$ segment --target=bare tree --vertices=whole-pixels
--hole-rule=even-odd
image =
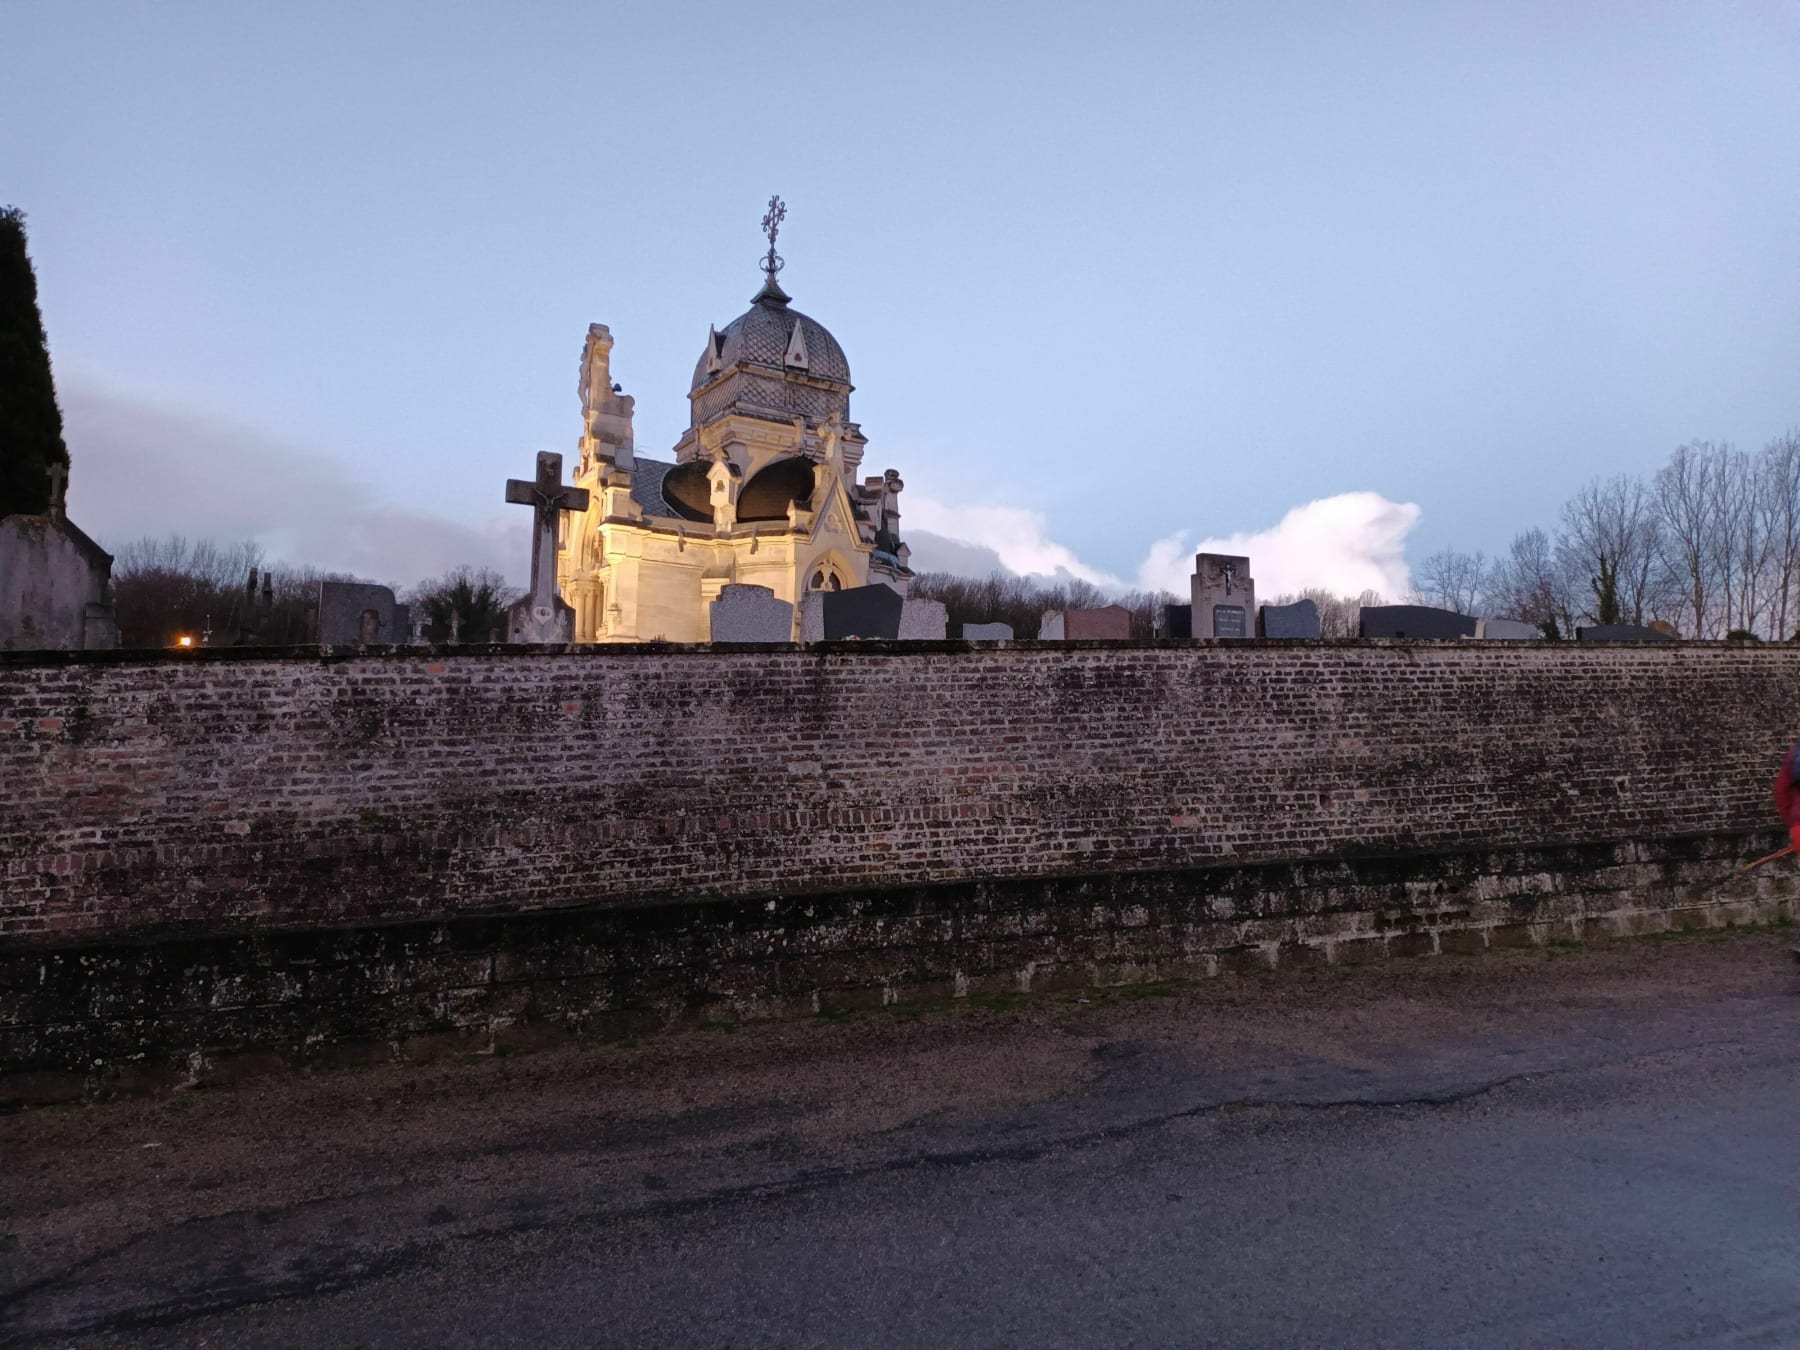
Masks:
[[[1537,624],[1547,637],[1572,636],[1575,606],[1567,573],[1547,532],[1535,528],[1514,536],[1507,557],[1494,563],[1490,583],[1490,605],[1499,615]]]
[[[1779,639],[1793,638],[1800,574],[1800,430],[1793,430],[1769,442],[1762,453],[1760,471],[1762,482],[1759,497],[1769,550],[1771,600],[1769,636]]]
[[[1156,620],[1163,605],[1177,603],[1177,597],[1167,591],[1131,591],[1113,596],[1092,583],[1077,579],[1049,580],[996,571],[982,578],[946,573],[923,573],[913,579],[908,594],[921,599],[934,599],[945,603],[952,636],[966,623],[1006,622],[1021,639],[1036,636],[1045,611],[1104,607],[1116,603],[1131,612],[1131,636],[1146,639],[1154,635]]]
[[[1671,592],[1679,593],[1690,633],[1697,637],[1708,634],[1713,624],[1719,573],[1718,517],[1722,497],[1715,487],[1717,449],[1702,441],[1679,447],[1654,479],[1653,494],[1659,528],[1660,556]]]
[[[1587,594],[1583,599],[1578,617],[1589,617],[1600,623],[1643,623],[1656,615],[1658,596],[1659,533],[1651,495],[1642,480],[1621,474],[1607,480],[1596,479],[1583,486],[1562,509],[1562,531],[1557,543],[1560,562],[1586,583]]]
[[[1468,614],[1479,614],[1486,603],[1492,578],[1492,568],[1482,551],[1470,553],[1452,549],[1443,549],[1427,557],[1415,571],[1417,596],[1424,603]]]
[[[311,640],[319,580],[356,580],[344,573],[328,573],[315,568],[262,568],[263,550],[253,542],[221,543],[175,535],[160,539],[144,538],[119,546],[114,562],[114,593],[121,647],[170,647],[182,637],[218,645],[295,645]]]

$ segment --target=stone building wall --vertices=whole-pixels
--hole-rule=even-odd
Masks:
[[[124,653],[0,658],[0,947],[502,914],[560,907],[805,894],[927,884],[1745,832],[1768,823],[1767,782],[1800,717],[1800,649],[1755,645],[1250,643],[1225,646],[1070,643],[970,650],[957,643],[814,648],[384,651],[140,659]]]
[[[29,516],[17,515],[0,519],[0,651],[109,649],[117,645],[110,591],[111,558],[88,537],[57,514]]]

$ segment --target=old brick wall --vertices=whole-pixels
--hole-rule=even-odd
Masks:
[[[1060,644],[970,650],[958,643],[809,648],[390,651],[149,657],[123,653],[0,657],[0,948],[464,917],[563,907],[796,894],[941,883],[1737,833],[1767,824],[1766,782],[1800,719],[1800,651],[1783,646],[1692,644]]]

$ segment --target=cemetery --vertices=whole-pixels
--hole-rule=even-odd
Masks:
[[[1800,0],[1725,5],[1427,6],[600,6],[9,5],[0,50],[0,721],[0,1346],[976,1346],[1800,1346],[1793,1122],[1800,1108],[1800,287],[1789,229],[1800,192]]]
[[[1421,605],[1361,604],[1355,639],[1326,640],[1311,597],[1259,605],[1252,556],[1199,551],[1184,603],[1164,603],[1147,640],[1124,603],[1062,603],[1024,632],[993,614],[952,618],[944,600],[911,592],[897,471],[856,479],[867,440],[850,416],[843,350],[779,286],[772,200],[762,288],[749,311],[708,337],[673,463],[635,454],[631,400],[610,377],[611,332],[591,325],[581,362],[583,430],[573,483],[554,451],[504,486],[504,502],[529,507],[529,588],[506,612],[491,594],[484,619],[352,578],[317,580],[306,647],[266,646],[271,578],[251,567],[227,644],[117,650],[109,555],[67,519],[60,440],[0,534],[0,1085],[0,1100],[52,1099],[210,1066],[490,1050],[683,1022],[740,1021],[980,994],[1113,985],[1789,918],[1800,889],[1786,872],[1733,877],[1770,842],[1760,784],[1800,684],[1791,649],[1673,641],[1662,629],[1601,623],[1548,643],[1533,624]]]

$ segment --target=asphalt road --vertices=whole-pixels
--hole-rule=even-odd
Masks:
[[[1226,980],[1190,989],[743,1029],[499,1060],[274,1079],[235,1088],[0,1118],[0,1342],[23,1345],[488,1346],[1783,1346],[1800,1345],[1800,986],[1782,934],[1747,934]]]

